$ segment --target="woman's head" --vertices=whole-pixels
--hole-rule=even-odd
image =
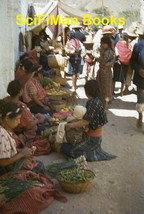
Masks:
[[[18,106],[16,103],[12,102],[7,102],[3,100],[0,100],[0,114],[1,122],[5,124],[5,125],[11,129],[13,129],[17,127],[19,125],[21,116],[23,110],[23,106]]]
[[[43,76],[43,70],[41,65],[37,66],[35,66],[32,68],[32,72],[34,72],[34,78],[35,78],[39,80],[41,80]]]
[[[103,49],[106,49],[111,48],[112,50],[112,40],[109,38],[111,37],[105,36],[103,37],[102,37],[101,41],[101,45]]]
[[[125,41],[127,44],[128,47],[128,41],[129,37],[127,33],[123,33],[121,34],[120,35],[120,39],[121,41]]]
[[[91,80],[87,81],[84,87],[86,95],[88,98],[94,98],[99,97],[97,98],[101,99],[100,91],[98,82],[95,80]]]
[[[28,73],[26,74],[31,73],[31,71],[34,65],[32,61],[28,59],[26,59],[23,64],[24,65],[25,73]]]
[[[73,31],[69,31],[67,34],[67,35],[69,38],[70,39],[76,38],[75,37],[75,32]]]
[[[19,80],[14,80],[12,81],[8,84],[8,86],[7,91],[10,96],[13,97],[17,97],[15,96],[21,97],[23,92],[21,82],[20,84]]]

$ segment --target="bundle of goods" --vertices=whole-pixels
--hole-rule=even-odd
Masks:
[[[73,112],[74,111],[74,107],[66,107],[62,109],[61,112]]]
[[[71,193],[79,193],[84,192],[89,189],[94,179],[94,175],[95,176],[93,172],[89,170],[83,169],[76,168],[72,169],[69,169],[61,171],[56,177],[60,185],[64,191]]]

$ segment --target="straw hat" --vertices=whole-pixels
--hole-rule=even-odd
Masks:
[[[107,25],[103,27],[102,33],[103,35],[108,34],[114,34],[114,30],[113,26]]]
[[[71,28],[74,29],[79,29],[83,27],[80,25],[72,25]]]
[[[87,35],[89,36],[86,36],[86,41],[85,41],[82,43],[89,44],[93,44],[93,42],[94,44],[93,39],[91,35]]]
[[[120,30],[124,29],[123,25],[118,25],[118,29]]]
[[[128,29],[123,32],[125,32],[129,35],[127,36],[133,37],[137,37],[136,28],[130,27]]]
[[[73,115],[69,116],[67,119],[68,122],[72,121],[77,119],[78,120],[84,119],[83,118],[86,113],[87,109],[83,106],[78,105],[76,106],[75,106],[74,110]]]
[[[138,26],[136,32],[138,35],[144,35],[144,24],[143,26],[142,24]]]

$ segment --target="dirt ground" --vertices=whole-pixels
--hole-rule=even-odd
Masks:
[[[91,187],[87,192],[79,194],[70,194],[63,192],[55,179],[53,181],[60,192],[68,199],[67,203],[62,203],[55,200],[48,208],[41,212],[41,214],[144,214],[144,143],[144,132],[137,130],[136,125],[136,121],[138,115],[135,109],[136,101],[136,95],[133,94],[122,97],[117,96],[107,111],[109,123],[104,127],[103,134],[103,138],[102,147],[104,151],[117,156],[117,158],[111,161],[91,162],[88,163],[88,169],[93,170],[96,176]],[[47,156],[38,157],[38,159],[43,161],[45,165],[56,162],[60,162],[65,160],[62,154],[52,152]],[[85,104],[85,96],[83,88],[84,80],[82,79],[78,81],[79,87],[77,92],[81,98],[81,103]]]

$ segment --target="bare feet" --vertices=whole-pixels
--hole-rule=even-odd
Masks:
[[[142,129],[143,125],[141,117],[140,119],[138,119],[137,123],[137,127],[138,129]]]

